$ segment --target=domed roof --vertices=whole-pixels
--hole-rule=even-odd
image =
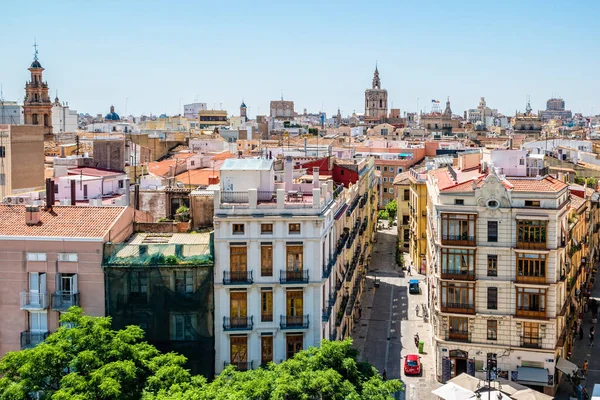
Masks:
[[[120,120],[120,118],[118,114],[114,111],[114,106],[111,106],[110,108],[110,112],[105,116],[105,120],[118,121]]]
[[[243,102],[242,103],[240,107],[241,108],[247,108],[246,104]]]
[[[42,67],[39,61],[37,59],[33,61],[30,67],[31,68],[42,68]]]

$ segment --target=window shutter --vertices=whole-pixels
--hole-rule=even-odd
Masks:
[[[35,292],[39,291],[40,286],[39,283],[39,273],[35,272],[30,272],[29,277],[29,288],[30,292]]]
[[[47,289],[46,288],[46,273],[43,273],[39,274],[39,289],[42,294],[46,293]]]
[[[60,273],[56,273],[55,278],[55,291],[58,292],[62,290],[61,279],[61,275]]]
[[[73,282],[72,286],[72,290],[73,294],[79,293],[78,292],[78,274],[74,274],[72,278],[72,282]]]

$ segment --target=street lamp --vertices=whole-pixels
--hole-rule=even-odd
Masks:
[[[501,393],[501,385],[498,379],[497,360],[496,354],[488,353],[487,360],[487,367],[484,367],[482,371],[486,373],[486,377],[484,381],[484,388],[487,383],[488,393],[488,400],[491,400],[491,382],[497,382],[497,392],[498,390],[497,399],[502,400],[503,397]],[[481,387],[481,380],[477,385],[477,391],[476,398],[479,400],[482,398],[481,393],[478,391]]]

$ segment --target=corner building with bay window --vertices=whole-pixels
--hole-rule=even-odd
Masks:
[[[565,279],[569,272],[566,268],[568,216],[570,197],[568,185],[546,174],[543,165],[522,150],[495,150],[488,154],[469,154],[459,157],[459,165],[430,171],[427,178],[428,283],[433,334],[432,350],[435,355],[437,379],[443,383],[463,372],[484,379],[483,369],[489,359],[496,360],[499,376],[549,394],[555,393],[560,376],[556,364],[559,358],[567,356],[565,342],[567,311],[573,300]]]

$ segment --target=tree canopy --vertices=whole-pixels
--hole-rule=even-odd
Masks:
[[[200,376],[192,376],[183,367],[185,357],[173,353],[162,354],[153,346],[144,341],[142,329],[134,325],[116,332],[110,328],[110,318],[84,316],[80,308],[73,307],[61,316],[62,326],[42,343],[31,349],[8,353],[0,362],[0,400],[24,399],[37,397],[41,399],[128,399],[163,400],[167,399],[192,400],[250,399],[261,400],[310,400],[314,399],[383,400],[392,399],[392,394],[402,388],[398,380],[385,381],[370,364],[357,361],[357,353],[350,340],[335,342],[324,341],[320,348],[312,347],[295,355],[292,359],[253,370],[240,372],[230,365],[211,382]]]

